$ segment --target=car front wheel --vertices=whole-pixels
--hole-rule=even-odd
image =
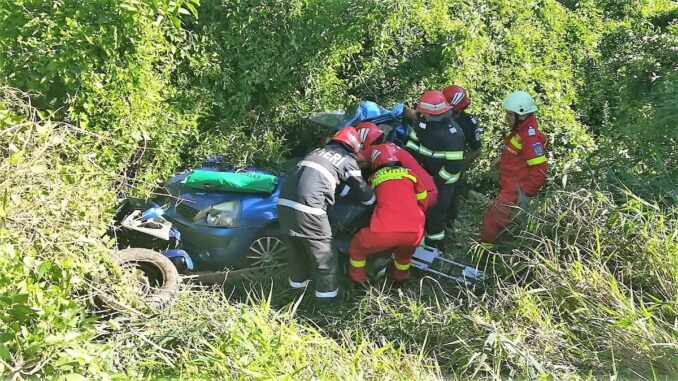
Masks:
[[[287,246],[282,236],[277,228],[272,227],[264,230],[250,245],[248,249],[247,256],[248,263],[250,267],[264,267],[280,265],[286,263],[286,252]]]

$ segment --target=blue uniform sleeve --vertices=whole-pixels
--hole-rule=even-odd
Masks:
[[[481,148],[481,133],[482,131],[476,120],[474,116],[469,115],[469,122],[471,127],[469,133],[466,137],[467,139],[467,143],[470,149],[474,151]]]

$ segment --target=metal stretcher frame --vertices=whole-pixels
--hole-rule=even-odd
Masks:
[[[418,246],[411,260],[411,266],[419,270],[439,276],[443,278],[453,280],[465,286],[473,286],[475,282],[479,282],[485,279],[484,274],[480,271],[476,269],[443,257],[441,255],[441,251],[429,246]],[[434,269],[430,267],[437,261],[439,261],[462,270],[463,276],[457,276]],[[467,272],[473,274],[473,276],[466,276]],[[442,266],[442,268],[446,268],[446,266]]]

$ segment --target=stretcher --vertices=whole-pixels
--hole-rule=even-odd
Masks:
[[[441,252],[433,247],[425,246],[418,246],[411,260],[411,266],[423,272],[431,274],[436,277],[454,281],[465,286],[470,287],[486,279],[482,271],[477,269],[451,260],[443,257]]]

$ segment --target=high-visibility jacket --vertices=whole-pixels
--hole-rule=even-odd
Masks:
[[[394,148],[398,160],[402,165],[402,167],[410,170],[415,176],[421,187],[427,191],[425,199],[421,200],[420,201],[423,206],[423,210],[425,211],[437,201],[437,188],[431,176],[418,162],[411,154],[404,149],[392,143],[387,143]],[[374,145],[367,148],[364,153],[364,157],[371,157],[372,150],[377,146]]]
[[[411,130],[406,147],[422,165],[425,170],[432,176],[437,184],[453,184],[459,180],[463,166],[463,158],[466,141],[462,128],[452,119],[451,116],[439,122],[430,122],[426,123],[422,121]]]
[[[546,136],[539,131],[537,121],[534,115],[530,115],[513,131],[506,137],[499,165],[500,173],[499,183],[502,190],[518,191],[519,188],[528,196],[534,196],[539,190],[545,181],[547,172],[546,145]]]
[[[371,178],[371,184],[376,196],[375,208],[370,220],[370,230],[378,233],[383,232],[404,233],[408,232],[417,233],[424,232],[424,215],[420,203],[426,196],[426,190],[410,170],[402,167],[385,167],[375,172]]]

